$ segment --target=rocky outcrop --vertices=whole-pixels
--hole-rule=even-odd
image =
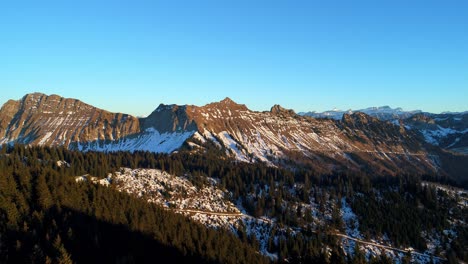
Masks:
[[[149,128],[153,128],[157,130],[162,133],[166,132],[189,131],[197,131],[197,126],[193,119],[187,114],[187,106],[169,105],[160,104],[157,109],[150,114],[147,118],[142,119],[142,129],[145,130]]]
[[[282,107],[281,106],[276,104],[272,108],[271,106],[270,112],[271,114],[276,115],[289,116],[293,116],[297,114],[291,109],[286,109]]]

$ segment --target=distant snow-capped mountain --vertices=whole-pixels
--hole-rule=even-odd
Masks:
[[[343,117],[344,114],[350,114],[358,112],[361,112],[380,119],[386,121],[388,120],[403,119],[407,118],[415,114],[423,112],[421,110],[405,111],[401,108],[392,108],[389,106],[382,106],[378,107],[371,107],[363,109],[355,110],[351,110],[351,109],[344,111],[336,109],[331,110],[322,112],[306,112],[298,113],[301,115],[308,116],[316,118],[329,118],[339,120]]]

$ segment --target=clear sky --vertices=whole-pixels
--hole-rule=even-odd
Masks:
[[[300,111],[359,108],[386,105],[412,110],[417,109],[434,112],[468,110],[468,1],[437,0],[347,1],[244,0],[148,1],[102,1],[94,0],[26,1],[0,1],[0,105],[10,99],[20,99],[25,93],[38,92],[76,98],[106,110],[147,116],[161,103],[169,103],[202,105],[228,97],[255,110],[268,110],[274,103]]]

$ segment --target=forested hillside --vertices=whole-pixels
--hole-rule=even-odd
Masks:
[[[83,171],[88,168],[97,175],[107,169],[104,157],[91,154],[83,155],[77,152],[69,152],[62,149],[27,148],[16,146],[8,152],[4,147],[0,159],[0,263],[153,263],[157,262],[192,263],[267,263],[266,258],[257,253],[248,244],[243,243],[232,234],[226,231],[209,229],[186,218],[112,189],[90,184],[76,184],[72,177],[67,176]],[[57,160],[68,160],[74,165],[69,168],[57,166]]]
[[[347,263],[408,261],[436,262],[468,260],[466,246],[468,238],[465,220],[467,214],[466,197],[427,181],[447,181],[422,175],[378,176],[370,174],[337,174],[325,175],[309,170],[287,170],[258,163],[249,164],[230,159],[218,148],[200,155],[184,150],[170,155],[145,152],[123,152],[111,153],[70,151],[63,148],[29,147],[17,145],[0,149],[0,262],[69,263],[143,263],[157,260],[202,263],[259,263],[272,262],[305,263]],[[74,177],[87,174],[100,178],[107,177],[121,168],[150,168],[162,170],[174,175],[184,175],[196,188],[207,184],[206,178],[215,179],[221,190],[226,190],[228,199],[249,217],[239,226],[213,229],[140,198],[136,194],[119,192],[116,186],[77,183]],[[396,249],[414,248],[417,253],[382,250],[377,247],[369,247],[359,241],[370,241]]]

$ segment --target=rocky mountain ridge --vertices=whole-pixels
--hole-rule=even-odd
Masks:
[[[92,106],[75,99],[64,98],[57,95],[52,95],[48,96],[40,93],[26,94],[21,100],[16,101],[10,100],[4,104],[0,110],[0,143],[19,143],[37,145],[57,146],[62,145],[67,146],[73,142],[78,142],[96,140],[117,140],[128,135],[139,132],[139,119],[128,114],[116,113],[112,113]]]
[[[462,112],[446,112],[438,114],[424,112],[420,110],[405,111],[401,108],[392,108],[388,106],[382,106],[380,107],[371,107],[363,109],[342,111],[337,109],[321,112],[303,112],[298,114],[318,118],[325,118],[339,120],[346,114],[351,114],[361,112],[384,121],[390,121],[397,125],[401,123],[409,129],[414,129],[421,132],[427,142],[434,145],[460,153],[468,154],[468,111]]]
[[[404,122],[394,123],[381,120],[363,113],[344,114],[341,120],[320,119],[299,115],[278,105],[273,106],[270,111],[252,111],[242,104],[238,104],[229,98],[203,106],[183,105],[159,105],[157,109],[147,117],[139,119],[130,115],[109,112],[86,104],[76,99],[68,99],[55,95],[48,96],[39,93],[25,95],[20,101],[9,100],[0,110],[0,143],[18,143],[34,145],[57,146],[62,145],[71,149],[101,151],[134,151],[138,150],[171,153],[187,145],[195,151],[208,151],[206,143],[210,142],[222,149],[227,156],[231,156],[240,161],[249,162],[259,161],[274,165],[302,164],[314,169],[319,173],[331,173],[335,171],[362,170],[383,174],[395,174],[403,170],[408,173],[428,174],[443,173],[440,162],[433,146],[425,142],[423,136]]]
[[[402,120],[402,123],[406,126],[421,132],[428,143],[453,151],[461,153],[468,154],[468,112],[464,112],[462,113],[446,113],[438,114],[424,113],[416,114],[406,119]]]

